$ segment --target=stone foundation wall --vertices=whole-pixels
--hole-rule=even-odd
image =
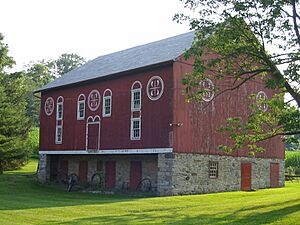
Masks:
[[[163,154],[158,157],[159,174],[158,183],[158,195],[180,195],[185,194],[208,193],[226,191],[233,191],[241,189],[241,162],[251,162],[252,166],[252,189],[257,189],[270,187],[270,163],[279,163],[279,185],[280,187],[284,186],[284,161],[277,159],[265,159],[242,157],[219,156],[213,155],[185,154],[175,154],[171,155]],[[218,162],[218,178],[209,178],[209,162],[211,161]]]
[[[131,161],[141,161],[142,165],[142,178],[149,178],[155,191],[157,188],[157,155],[109,155],[111,156],[103,155],[61,155],[58,160],[68,160],[68,174],[74,173],[79,175],[79,161],[88,161],[88,171],[87,182],[90,182],[93,175],[97,170],[97,161],[102,159],[103,165],[102,172],[105,177],[105,161],[116,161],[116,189],[121,189],[125,182],[129,186],[130,176],[130,165]],[[58,165],[60,164],[58,161]]]
[[[105,174],[105,161],[116,161],[116,189],[121,189],[124,184],[129,185],[130,179],[130,161],[142,161],[142,178],[149,178],[156,193],[161,196],[219,192],[226,191],[235,191],[241,189],[241,166],[242,162],[251,162],[252,168],[252,189],[266,188],[270,187],[270,163],[279,163],[279,187],[284,186],[284,161],[277,159],[266,159],[242,157],[219,156],[213,155],[166,153],[168,154],[135,155],[60,155],[58,160],[68,160],[68,174],[74,173],[79,174],[79,161],[84,160],[88,161],[88,183],[97,169],[97,160],[102,160],[103,164],[103,174]],[[51,155],[40,155],[39,180],[43,182],[49,180]],[[209,178],[209,161],[218,162],[218,174],[217,178]]]
[[[39,155],[39,159],[38,176],[38,180],[43,183],[45,183],[48,179],[49,181],[50,175],[50,170],[49,165],[50,157],[45,154],[41,154]]]

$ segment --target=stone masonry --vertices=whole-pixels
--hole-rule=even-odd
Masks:
[[[207,193],[227,191],[233,191],[240,190],[241,186],[241,162],[252,162],[252,189],[257,189],[270,187],[270,163],[279,163],[279,185],[280,187],[284,186],[284,161],[277,159],[265,159],[257,158],[239,157],[193,154],[160,154],[158,157],[158,165],[159,169],[158,174],[158,194],[162,196],[167,195],[177,195],[203,193]],[[218,162],[218,178],[209,178],[209,162],[211,161]]]

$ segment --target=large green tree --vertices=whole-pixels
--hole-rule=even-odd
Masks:
[[[27,114],[33,126],[39,126],[39,118],[40,102],[39,95],[34,96],[34,91],[50,82],[68,72],[80,66],[85,63],[85,59],[78,55],[73,53],[69,54],[64,52],[58,59],[52,60],[40,60],[36,62],[32,62],[28,64],[25,68],[25,72],[24,73],[26,77],[27,83],[27,88],[28,86],[26,97],[25,95],[28,105],[27,110]]]
[[[8,49],[7,45],[3,43],[3,37],[0,33],[0,175],[4,170],[17,168],[22,165],[27,161],[29,154],[26,147],[27,137],[30,126],[26,114],[27,103],[24,97],[27,90],[26,78],[19,73],[7,73],[5,69],[11,68],[14,63],[13,59],[8,56]]]
[[[251,112],[246,120],[238,117],[228,118],[226,126],[221,127],[220,130],[229,134],[234,144],[230,146],[220,146],[221,150],[232,151],[245,147],[249,147],[251,153],[263,150],[258,143],[278,135],[291,135],[300,133],[300,115],[299,111],[300,103],[300,33],[299,29],[300,17],[299,11],[300,7],[299,0],[181,0],[186,8],[190,9],[190,13],[175,15],[174,19],[179,22],[188,21],[192,30],[196,30],[196,37],[192,48],[187,52],[186,57],[192,56],[195,60],[193,73],[187,74],[183,82],[187,87],[188,96],[190,100],[201,101],[203,95],[208,94],[199,87],[199,81],[213,77],[214,79],[231,81],[231,85],[224,88],[215,87],[216,98],[224,93],[237,89],[250,80],[257,79],[263,79],[267,88],[278,89],[281,93],[268,100],[258,99],[255,104],[250,106]],[[268,105],[268,111],[262,110],[262,105]],[[283,94],[289,94],[288,98],[283,99]],[[216,57],[208,57],[213,53]]]

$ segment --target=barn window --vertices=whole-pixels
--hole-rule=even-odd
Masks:
[[[141,138],[141,118],[132,118],[131,121],[131,140],[140,140]]]
[[[140,82],[139,81],[135,81],[132,86],[131,91],[131,111],[137,111],[141,110],[141,92],[142,86]]]
[[[110,89],[106,89],[104,92],[103,97],[103,108],[102,113],[103,117],[107,117],[111,116],[112,108],[112,91]]]
[[[212,178],[217,178],[218,176],[218,162],[214,161],[210,161],[209,164],[209,177]]]
[[[84,94],[80,94],[78,98],[77,105],[77,120],[83,120],[85,117],[85,96]]]
[[[58,125],[56,126],[56,130],[55,143],[58,144],[62,144],[62,125]]]
[[[56,119],[58,120],[62,120],[63,118],[63,101],[64,101],[62,96],[60,96],[59,98],[58,96],[57,103],[57,110]]]

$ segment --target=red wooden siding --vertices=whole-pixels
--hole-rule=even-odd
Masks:
[[[130,168],[130,189],[132,190],[136,190],[139,184],[142,179],[142,162],[140,161],[131,161]]]
[[[244,191],[248,191],[252,189],[252,178],[251,180],[252,168],[251,163],[242,163],[241,166],[241,190]]]
[[[215,131],[226,122],[226,118],[231,117],[240,117],[245,118],[249,112],[248,107],[251,103],[248,97],[249,94],[257,93],[263,89],[269,97],[273,95],[274,91],[265,88],[263,82],[258,80],[247,82],[238,89],[233,91],[224,93],[213,100],[207,105],[200,105],[186,102],[186,95],[184,93],[185,88],[182,83],[182,79],[184,74],[192,72],[192,60],[186,61],[180,57],[174,64],[174,94],[173,123],[183,124],[180,126],[173,126],[174,151],[180,153],[191,153],[226,155],[217,149],[220,144],[230,145],[228,137],[223,133]],[[280,137],[276,137],[261,144],[268,150],[266,152],[258,154],[257,157],[266,158],[284,158],[284,148],[283,143]],[[243,156],[247,157],[247,150],[245,149],[232,154],[234,156]],[[215,86],[222,88],[228,81],[213,81]]]
[[[79,164],[79,181],[81,182],[85,182],[87,181],[88,169],[88,161],[80,161]]]
[[[108,188],[110,189],[115,187],[116,179],[116,162],[114,161],[106,161],[105,164],[105,184],[106,188]]]
[[[41,111],[41,134],[40,149],[45,151],[54,150],[86,150],[86,121],[89,116],[100,116],[101,127],[100,130],[100,149],[126,149],[149,148],[164,148],[169,147],[169,134],[172,129],[169,124],[172,122],[172,87],[173,83],[172,68],[171,64],[168,66],[162,66],[158,68],[134,73],[116,78],[104,80],[82,85],[66,87],[59,89],[42,92]],[[141,126],[141,140],[137,141],[130,140],[131,97],[131,86],[136,81],[140,81],[142,85]],[[86,111],[84,120],[77,120],[77,99],[80,94],[84,94],[87,100],[90,92],[95,89],[99,90],[101,97],[100,107],[95,111],[91,111],[86,101]],[[62,144],[55,144],[55,123],[56,101],[59,96],[64,96],[63,137]],[[147,83],[152,76],[159,76],[163,79],[164,85],[164,91],[160,99],[153,101],[149,99],[146,92]],[[112,115],[109,117],[102,117],[103,92],[109,88],[112,92]],[[45,100],[49,97],[53,97],[55,104],[54,112],[48,117],[44,111],[44,106]],[[95,146],[92,143],[91,148]]]
[[[279,187],[279,164],[277,163],[270,163],[270,187],[274,188]]]

